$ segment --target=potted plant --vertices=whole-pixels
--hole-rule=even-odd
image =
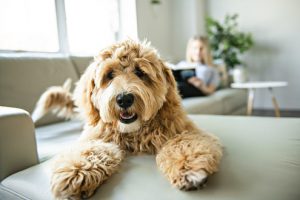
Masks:
[[[238,25],[237,21],[238,15],[234,14],[232,15],[226,15],[223,23],[218,22],[218,21],[210,17],[206,17],[206,28],[209,41],[211,46],[212,52],[214,59],[221,60],[223,61],[229,71],[232,72],[234,81],[237,82],[245,82],[246,78],[244,69],[237,66],[245,65],[240,59],[240,55],[247,51],[253,46],[253,41],[251,33],[245,33],[238,30]],[[239,75],[239,77],[235,77],[235,75]]]

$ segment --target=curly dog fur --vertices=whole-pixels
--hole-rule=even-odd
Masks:
[[[147,43],[140,43],[131,40],[127,40],[104,49],[91,65],[87,69],[79,81],[74,92],[75,103],[86,122],[84,130],[79,140],[70,150],[58,155],[55,159],[51,181],[52,192],[57,199],[78,199],[91,196],[100,185],[119,169],[122,161],[127,153],[139,154],[138,153],[156,154],[157,166],[174,187],[184,190],[190,190],[200,188],[206,183],[207,177],[217,171],[222,155],[222,148],[218,138],[201,130],[189,119],[181,106],[181,99],[172,72],[159,57],[155,49]]]

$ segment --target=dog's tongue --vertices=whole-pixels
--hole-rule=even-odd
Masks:
[[[120,113],[120,117],[124,119],[130,119],[134,117],[134,113],[130,113],[126,111]]]

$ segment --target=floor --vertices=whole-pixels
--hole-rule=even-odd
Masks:
[[[254,109],[253,112],[253,116],[272,116],[274,117],[275,115],[274,110],[266,110],[258,109]],[[294,117],[299,118],[300,116],[300,110],[281,110],[280,113],[281,113],[281,117]]]

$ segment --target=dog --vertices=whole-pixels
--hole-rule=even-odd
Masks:
[[[222,147],[219,139],[211,134],[199,129],[188,117],[181,105],[181,98],[178,92],[175,80],[171,71],[160,57],[155,49],[147,42],[139,42],[131,40],[125,40],[102,50],[93,63],[89,65],[77,84],[73,94],[70,94],[68,85],[61,88],[50,88],[44,95],[43,99],[39,102],[38,107],[48,110],[53,107],[60,108],[68,107],[68,117],[71,110],[74,115],[81,115],[85,121],[84,129],[80,138],[70,149],[63,152],[55,157],[53,167],[51,179],[51,190],[56,199],[77,199],[90,197],[98,187],[118,170],[122,162],[128,154],[155,154],[157,166],[173,186],[181,190],[193,190],[201,188],[206,184],[208,176],[218,171],[219,166],[222,155]]]

